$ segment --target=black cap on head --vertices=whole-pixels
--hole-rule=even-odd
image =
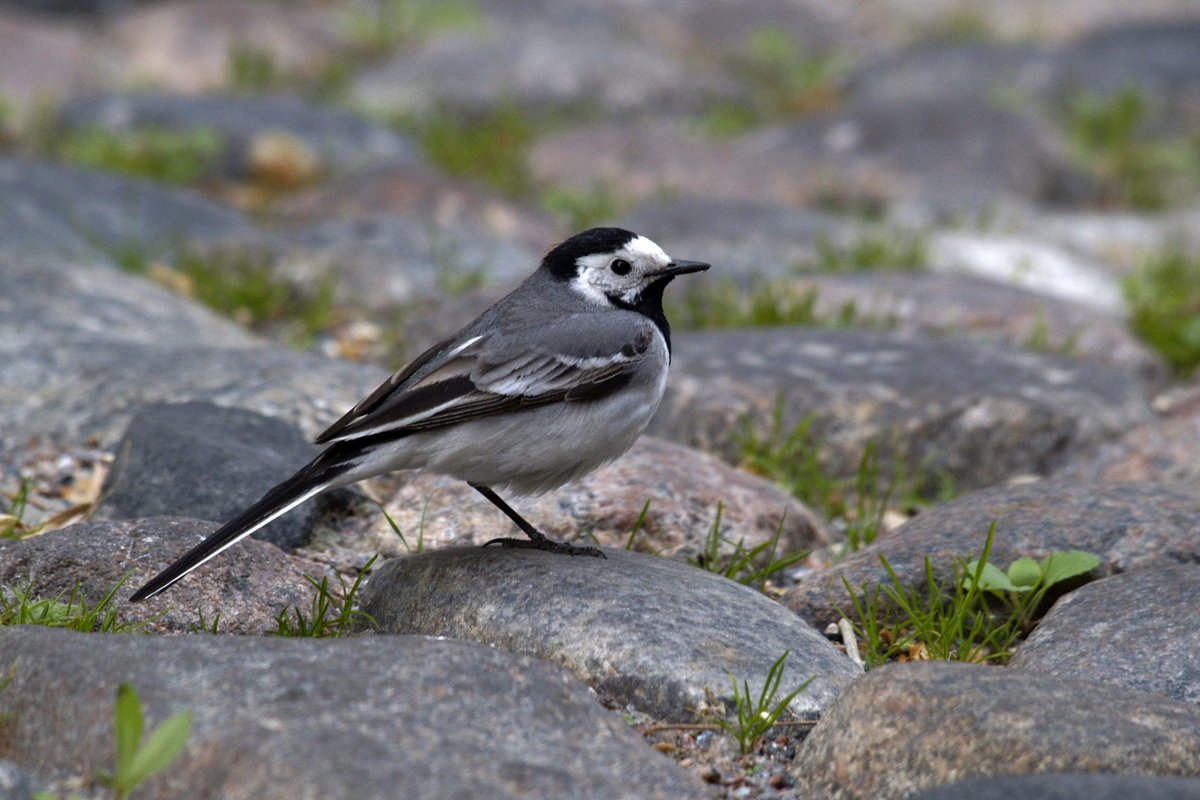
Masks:
[[[576,261],[579,257],[599,253],[606,253],[616,251],[638,236],[634,232],[614,227],[605,227],[586,230],[573,236],[551,249],[543,259],[543,265],[555,278],[565,281],[576,277]]]

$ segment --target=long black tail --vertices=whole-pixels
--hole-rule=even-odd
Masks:
[[[130,598],[130,602],[140,602],[160,593],[201,565],[296,506],[326,489],[333,483],[342,470],[331,468],[328,450],[308,465],[267,492],[261,499],[229,521],[190,550],[135,592]]]

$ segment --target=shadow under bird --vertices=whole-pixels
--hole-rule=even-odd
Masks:
[[[496,538],[486,544],[534,548],[572,555],[603,556],[600,550],[551,540],[504,502],[495,489],[540,495],[625,454],[645,429],[663,397],[671,354],[670,328],[662,307],[663,291],[675,276],[709,269],[705,262],[674,260],[648,238],[619,228],[594,228],[573,236],[550,250],[532,276],[453,336],[433,346],[385,382],[315,439],[329,448],[186,553],[131,596],[133,602],[153,597],[243,538],[315,495],[393,470],[418,469],[452,476],[467,482],[508,516],[529,539]]]

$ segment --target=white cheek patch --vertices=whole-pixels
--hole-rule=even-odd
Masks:
[[[602,306],[613,306],[603,289],[588,281],[589,272],[584,272],[572,279],[569,284],[574,291],[589,301]]]

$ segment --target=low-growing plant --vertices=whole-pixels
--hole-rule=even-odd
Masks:
[[[97,775],[100,782],[112,789],[117,800],[127,800],[135,789],[148,779],[166,769],[182,750],[188,738],[193,717],[192,711],[183,711],[172,715],[144,737],[144,717],[140,699],[131,684],[123,683],[118,687],[114,712],[114,728],[116,747],[115,770],[102,772]]]
[[[791,651],[785,651],[772,665],[757,698],[753,695],[747,681],[743,680],[740,686],[737,678],[731,675],[732,690],[736,713],[735,719],[717,721],[721,728],[738,741],[740,752],[744,755],[752,753],[759,741],[778,721],[792,700],[809,686],[814,678],[810,678],[781,698],[777,699],[784,671],[784,664]]]
[[[268,89],[277,84],[281,78],[280,72],[273,53],[269,50],[260,48],[245,42],[237,42],[229,48],[227,60],[227,81],[231,88],[250,91],[260,91]]]
[[[1066,582],[1087,574],[1100,565],[1100,559],[1095,554],[1081,550],[1053,551],[1040,560],[1024,557],[1014,560],[1005,572],[983,560],[966,562],[963,579],[969,589],[974,585],[1000,599],[1023,634],[1027,634],[1029,628],[1040,612],[1048,592]]]
[[[625,545],[626,550],[634,550],[638,535],[643,528],[651,503],[651,499],[647,498],[632,528]]]
[[[305,638],[325,638],[346,636],[364,627],[376,628],[378,624],[370,614],[354,606],[356,596],[366,575],[377,559],[377,554],[367,561],[353,582],[348,584],[341,575],[337,574],[340,591],[330,589],[328,577],[323,577],[318,581],[310,576],[304,576],[313,588],[314,593],[307,615],[299,606],[292,606],[281,610],[276,617],[276,629],[266,632],[270,635]]]
[[[1186,377],[1195,372],[1200,363],[1200,253],[1189,253],[1181,247],[1175,247],[1145,261],[1139,270],[1126,278],[1123,289],[1130,308],[1130,324],[1135,333],[1161,353],[1180,376]]]
[[[849,327],[859,322],[855,304],[850,300],[831,315],[819,314],[816,307],[818,293],[815,288],[798,286],[793,280],[758,281],[745,288],[732,281],[712,280],[689,286],[676,299],[667,301],[667,313],[674,326],[682,330],[773,327],[792,326]]]
[[[127,573],[95,603],[87,601],[82,592],[80,581],[76,581],[70,590],[63,590],[53,597],[35,597],[32,580],[25,586],[10,587],[0,585],[0,625],[37,625],[70,629],[81,632],[130,633],[144,628],[151,621],[130,622],[121,619],[114,602],[117,592],[128,578]]]
[[[400,540],[402,545],[408,553],[420,553],[425,551],[425,542],[424,538],[426,517],[432,495],[426,501],[418,525],[417,537],[414,545],[410,545],[402,530],[398,524],[382,505],[379,505],[380,510],[389,526]]]
[[[41,531],[41,526],[31,526],[25,522],[25,516],[28,509],[29,483],[27,478],[22,477],[13,495],[7,499],[4,510],[0,514],[0,538],[17,539],[25,539],[36,535]]]
[[[470,114],[438,109],[418,118],[400,122],[401,126],[416,134],[431,161],[450,174],[479,180],[510,196],[525,196],[534,188],[528,161],[529,151],[534,142],[537,129],[529,114],[514,103],[509,102],[482,113]]]
[[[1076,153],[1099,181],[1109,203],[1147,210],[1156,210],[1194,196],[1200,188],[1200,136],[1164,136],[1151,134],[1147,118],[1147,102],[1143,91],[1134,85],[1109,96],[1082,91],[1068,101],[1067,129]]]
[[[820,418],[814,413],[806,415],[800,422],[789,430],[784,430],[784,405],[781,397],[775,405],[767,431],[760,435],[756,426],[747,420],[741,432],[741,466],[782,486],[807,505],[835,516],[843,515],[845,506],[839,482],[830,476],[822,461],[814,427]]]
[[[928,249],[925,239],[920,235],[889,230],[867,232],[846,243],[836,243],[828,238],[819,238],[816,242],[816,256],[810,261],[801,265],[801,269],[827,273],[839,273],[873,271],[913,271],[925,268],[929,262]]]
[[[576,189],[560,186],[554,186],[544,189],[541,193],[541,204],[544,209],[558,220],[567,230],[583,230],[614,219],[623,208],[611,184],[603,181],[598,181],[593,183],[589,189]]]
[[[182,131],[159,127],[148,126],[133,130],[116,132],[100,127],[83,128],[62,133],[53,149],[60,159],[90,167],[132,175],[173,184],[194,184],[213,169],[222,149],[221,137],[215,130],[204,128]]]
[[[426,37],[440,30],[452,29],[477,28],[483,26],[483,15],[476,3],[465,0],[376,0],[370,3],[359,3],[348,6],[343,18],[343,26],[350,40],[360,49],[372,55],[381,55]]]
[[[854,552],[874,542],[884,528],[884,520],[895,485],[895,476],[881,487],[879,462],[876,445],[872,442],[866,445],[855,477],[854,504],[854,514],[844,514],[845,522],[846,546],[849,552]]]
[[[833,523],[845,535],[840,554],[852,552],[872,543],[883,531],[886,513],[896,505],[905,510],[935,501],[943,502],[953,498],[956,492],[951,474],[923,469],[911,470],[897,457],[890,474],[884,477],[876,442],[867,442],[859,459],[856,472],[851,477],[836,477],[822,458],[822,438],[817,430],[819,418],[814,412],[786,431],[783,420],[784,407],[781,397],[774,408],[768,428],[763,433],[748,419],[740,435],[741,466],[780,485]]]
[[[271,332],[284,341],[296,347],[309,347],[317,335],[332,325],[335,308],[334,276],[325,274],[310,288],[303,288],[279,276],[270,256],[244,252],[222,253],[203,253],[183,247],[169,260],[148,260],[142,250],[133,246],[122,248],[114,254],[119,264],[128,271],[145,275],[175,291],[190,297],[245,326],[260,332]]]
[[[715,102],[709,109],[704,120],[704,127],[715,135],[735,135],[767,121],[794,117],[831,109],[841,102],[840,80],[849,67],[849,61],[844,55],[834,52],[812,52],[801,46],[790,31],[775,25],[764,25],[751,32],[741,50],[730,57],[728,65],[745,87],[747,100]]]
[[[808,556],[810,551],[798,551],[777,556],[779,544],[782,536],[784,521],[783,517],[772,538],[753,547],[746,547],[744,536],[735,543],[724,538],[720,532],[724,504],[718,502],[715,519],[706,536],[702,550],[690,563],[702,569],[755,588],[764,592],[770,578]],[[721,544],[733,544],[733,551],[726,555],[721,552]]]
[[[221,615],[219,610],[210,621],[202,609],[197,608],[197,623],[191,628],[190,632],[194,634],[202,634],[217,635],[219,631],[219,626]]]
[[[1028,634],[1049,591],[1096,568],[1100,559],[1082,551],[1054,552],[1040,562],[1025,558],[1014,561],[1006,573],[988,562],[997,526],[991,524],[979,559],[954,561],[952,578],[939,580],[928,556],[924,563],[924,585],[917,587],[906,587],[885,556],[879,555],[891,585],[861,586],[857,592],[843,576],[843,586],[852,603],[853,615],[847,614],[860,641],[864,663],[870,668],[897,658],[973,661],[1006,661],[1016,640]]]

